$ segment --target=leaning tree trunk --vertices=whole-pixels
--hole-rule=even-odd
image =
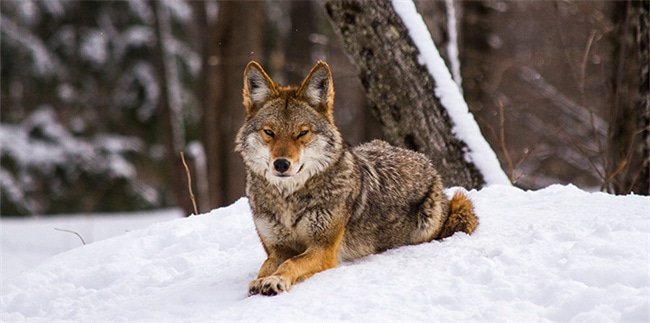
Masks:
[[[373,112],[381,123],[387,140],[396,145],[409,148],[423,153],[429,157],[439,169],[448,185],[457,185],[469,188],[480,187],[485,184],[484,177],[473,163],[465,159],[466,144],[457,138],[452,132],[452,124],[446,111],[435,94],[436,84],[424,66],[419,63],[419,52],[402,20],[388,1],[376,1],[371,5],[355,1],[325,0],[326,11],[334,26],[340,33],[346,50],[359,69],[359,76],[364,87]]]

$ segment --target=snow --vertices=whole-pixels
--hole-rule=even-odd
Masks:
[[[126,158],[126,154],[139,151],[144,147],[139,138],[102,133],[96,134],[88,140],[74,135],[62,124],[58,121],[55,111],[50,106],[42,106],[31,114],[19,124],[10,124],[0,123],[0,152],[3,156],[3,163],[0,167],[0,190],[7,193],[6,198],[18,208],[28,213],[39,213],[47,206],[34,198],[34,191],[49,189],[48,194],[59,194],[62,178],[69,183],[75,182],[82,174],[100,175],[112,179],[125,179],[138,195],[147,201],[151,201],[150,194],[144,194],[153,189],[137,180],[135,166]],[[50,178],[49,187],[40,186],[38,178]]]
[[[94,29],[87,31],[83,34],[80,47],[80,52],[82,57],[95,65],[100,66],[106,62],[109,56],[108,49],[108,40],[103,31],[99,29]]]
[[[33,65],[29,68],[33,68],[36,74],[42,76],[52,76],[58,74],[60,70],[61,63],[58,58],[50,53],[45,43],[38,38],[29,30],[15,23],[3,15],[4,16],[0,16],[0,27],[3,32],[3,36],[6,35],[6,39],[13,42],[23,48],[32,57]]]
[[[2,281],[6,283],[17,275],[33,267],[55,255],[78,247],[82,245],[81,240],[73,234],[54,230],[55,228],[74,231],[80,234],[87,243],[91,243],[106,239],[130,231],[143,228],[158,222],[180,218],[183,213],[177,209],[165,209],[161,210],[136,213],[96,214],[57,215],[57,216],[21,218],[0,218],[0,246]]]
[[[393,7],[405,25],[420,54],[420,63],[425,66],[434,80],[436,86],[435,93],[448,113],[454,126],[452,130],[457,137],[467,144],[469,150],[465,156],[466,160],[472,162],[480,171],[488,185],[494,184],[507,185],[511,183],[502,169],[495,154],[481,133],[479,128],[465,101],[459,88],[452,78],[450,73],[439,53],[423,20],[416,8],[412,0],[392,0]]]
[[[247,286],[266,256],[256,236],[247,200],[243,198],[232,205],[201,215],[162,222],[59,254],[5,282],[0,300],[0,320],[5,321],[300,321],[563,321],[649,321],[650,198],[641,196],[617,196],[600,193],[587,193],[573,186],[554,185],[539,191],[524,191],[511,186],[495,185],[469,193],[482,223],[472,236],[458,233],[446,240],[399,248],[340,265],[294,286],[290,292],[273,297],[247,296]],[[7,248],[16,248],[22,244],[15,243]],[[49,240],[44,234],[38,240]]]
[[[184,22],[191,22],[192,18],[192,11],[191,7],[189,3],[184,1],[167,0],[163,1],[164,5],[168,9],[170,13],[175,19]]]
[[[111,176],[120,177],[130,177],[135,176],[134,166],[121,155],[142,149],[142,142],[136,138],[117,135],[103,134],[97,134],[88,141],[76,137],[65,128],[57,119],[56,114],[52,108],[45,106],[34,112],[19,125],[5,124],[0,124],[0,144],[3,153],[10,157],[22,167],[35,167],[45,173],[55,173],[54,169],[58,167],[74,168],[75,162],[90,170],[94,167],[99,168],[98,173],[108,172]],[[104,167],[91,166],[94,162]]]

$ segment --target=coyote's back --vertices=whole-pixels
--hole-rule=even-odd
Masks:
[[[378,140],[353,148],[346,147],[334,122],[332,114],[334,93],[330,69],[324,62],[317,63],[300,86],[283,87],[273,82],[257,63],[252,62],[246,67],[243,93],[246,119],[236,138],[236,148],[242,156],[247,170],[247,193],[258,235],[268,256],[255,280],[250,284],[249,293],[271,295],[287,290],[296,282],[307,278],[315,273],[335,266],[339,260],[350,260],[399,246],[420,243],[449,236],[457,231],[472,233],[478,224],[471,201],[463,194],[458,193],[449,201],[443,193],[441,179],[429,160],[422,154],[393,146]]]

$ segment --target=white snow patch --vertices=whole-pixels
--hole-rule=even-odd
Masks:
[[[193,17],[192,10],[190,4],[184,1],[168,0],[164,0],[163,2],[165,6],[169,11],[172,17],[177,20],[186,23],[191,21]]]
[[[3,286],[12,280],[18,275],[33,268],[54,255],[80,247],[82,243],[78,237],[71,233],[57,231],[53,228],[69,230],[79,233],[88,244],[92,243],[134,230],[144,228],[154,223],[181,218],[183,213],[178,209],[164,209],[153,211],[143,211],[135,213],[115,213],[105,214],[97,213],[21,218],[0,218],[0,247],[2,280]],[[0,179],[2,179],[3,170],[0,170]]]
[[[500,165],[496,155],[481,133],[479,128],[465,101],[459,88],[452,78],[448,68],[439,53],[423,20],[416,8],[412,0],[391,0],[396,12],[401,18],[420,53],[419,62],[425,66],[433,78],[436,86],[435,94],[447,111],[454,126],[452,130],[457,137],[468,145],[469,151],[466,156],[480,171],[488,185],[498,184],[503,185],[509,185],[510,181]]]
[[[231,206],[215,210],[207,214],[160,223],[87,245],[53,257],[28,271],[5,282],[0,300],[0,321],[11,321],[360,321],[645,321],[649,321],[650,198],[641,196],[621,196],[584,192],[573,186],[553,186],[537,191],[523,191],[511,186],[496,185],[468,193],[482,222],[474,235],[457,234],[445,240],[400,248],[339,265],[294,286],[290,292],[273,297],[247,296],[247,285],[254,277],[265,256],[255,232],[247,200],[241,199]]]
[[[82,37],[80,51],[82,55],[85,59],[96,65],[100,65],[106,62],[108,55],[108,42],[107,38],[102,30],[88,30]]]
[[[1,16],[0,19],[0,28],[3,32],[3,38],[6,33],[7,39],[11,40],[23,48],[29,53],[33,60],[33,68],[37,75],[48,76],[57,75],[60,71],[61,63],[56,56],[51,54],[43,41],[37,37],[29,30],[18,25],[11,20]]]
[[[138,18],[147,23],[152,24],[154,18],[153,13],[148,4],[143,0],[128,0],[128,4],[131,12],[135,13]]]

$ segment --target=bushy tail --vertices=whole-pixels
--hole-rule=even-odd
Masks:
[[[440,232],[439,239],[443,239],[452,235],[456,232],[461,231],[471,235],[474,232],[479,223],[478,218],[474,212],[473,204],[465,194],[459,191],[454,194],[449,205],[449,214]]]

